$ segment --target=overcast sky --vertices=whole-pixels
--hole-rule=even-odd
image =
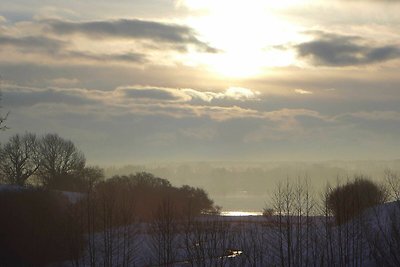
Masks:
[[[17,132],[56,133],[75,142],[91,163],[118,164],[152,161],[211,160],[309,160],[342,159],[400,159],[400,1],[288,0],[279,1],[183,0],[60,1],[2,0],[0,4],[0,67],[2,99],[2,113],[10,112],[7,123],[10,130],[1,133],[0,142]]]

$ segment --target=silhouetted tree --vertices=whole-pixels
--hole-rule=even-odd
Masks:
[[[240,258],[241,263],[240,266],[268,266],[267,264],[269,259],[268,254],[271,250],[269,242],[268,243],[264,236],[264,231],[262,224],[258,222],[259,223],[253,223],[247,227],[240,227],[239,232],[234,234],[237,238],[237,246],[239,246],[235,249],[240,249],[243,253]]]
[[[104,180],[104,170],[96,166],[89,166],[84,168],[81,170],[77,170],[69,174],[65,174],[62,176],[58,177],[57,181],[55,181],[52,187],[56,187],[56,189],[60,189],[74,192],[78,192],[87,193],[93,190],[95,186],[100,182]]]
[[[313,243],[317,234],[314,230],[316,230],[312,216],[315,211],[315,201],[312,195],[312,191],[307,179],[303,180],[299,179],[296,183],[291,184],[288,179],[284,184],[279,183],[277,189],[274,193],[272,201],[272,205],[275,216],[270,218],[277,226],[269,233],[271,240],[277,240],[273,243],[272,250],[273,256],[279,259],[280,266],[310,266],[312,262],[316,262],[317,252]]]
[[[181,206],[180,211],[186,212],[190,206],[191,213],[198,214],[202,213],[218,214],[220,211],[220,207],[214,206],[214,202],[209,198],[207,192],[203,189],[199,188],[195,188],[187,185],[183,185],[180,189],[179,187],[177,194],[183,199],[177,203]]]
[[[328,186],[324,194],[324,212],[325,216],[324,225],[325,253],[325,262],[326,266],[350,266],[357,267],[364,266],[367,256],[368,247],[365,241],[365,234],[363,227],[366,218],[360,214],[370,206],[361,204],[363,199],[360,195],[362,186],[358,186],[360,177],[357,177],[355,181],[349,182],[343,185],[339,184],[332,188]],[[368,186],[364,194],[370,194]],[[342,189],[341,193],[336,193]],[[332,206],[337,208],[332,210]]]
[[[345,222],[359,214],[367,208],[383,203],[387,198],[385,190],[382,187],[362,176],[359,176],[353,181],[337,187],[330,192],[326,200],[327,202],[327,207],[331,210],[335,217],[337,223],[340,224]]]
[[[83,185],[83,189],[86,191],[91,190],[93,189],[95,185],[104,180],[105,177],[103,169],[97,166],[88,166],[78,173],[78,175],[82,181]]]
[[[396,202],[400,204],[400,175],[388,169],[388,170],[385,171],[385,182],[387,186],[388,190],[388,194],[390,198],[393,201],[398,201]]]
[[[22,186],[26,183],[27,179],[35,173],[39,167],[38,142],[36,135],[31,133],[27,133],[21,136],[22,135],[17,134],[11,137],[7,143],[0,148],[0,171],[2,175],[5,182]]]
[[[68,188],[70,178],[76,178],[76,175],[84,169],[85,165],[85,158],[82,152],[80,152],[70,140],[66,140],[55,134],[47,134],[41,139],[39,150],[41,162],[38,172],[38,176],[45,187],[56,189],[64,189],[63,187],[67,186]]]
[[[268,217],[270,217],[274,215],[275,211],[273,208],[265,207],[263,210],[263,216]]]
[[[153,259],[158,265],[163,266],[168,266],[173,264],[176,259],[178,246],[177,240],[178,236],[177,231],[177,216],[176,211],[173,204],[169,198],[164,198],[159,204],[150,225],[151,229],[151,245],[153,253]]]
[[[220,207],[214,205],[214,202],[209,197],[207,193],[202,188],[196,188],[185,185],[180,188],[172,186],[168,180],[154,176],[152,173],[140,172],[135,174],[119,176],[115,176],[105,181],[105,183],[111,185],[116,184],[121,187],[125,187],[130,189],[132,197],[132,201],[139,201],[144,204],[137,207],[137,213],[143,218],[151,218],[154,212],[158,207],[163,198],[169,198],[177,213],[181,216],[189,212],[194,215],[198,215],[201,213],[211,213],[216,214],[220,212]]]

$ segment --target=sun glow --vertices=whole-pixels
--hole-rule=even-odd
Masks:
[[[243,77],[255,76],[263,72],[266,68],[282,66],[287,66],[293,63],[295,59],[295,54],[278,46],[300,39],[299,29],[278,15],[279,11],[289,6],[297,4],[304,1],[295,0],[277,1],[277,3],[265,3],[265,1],[248,0],[251,2],[221,0],[217,1],[200,1],[188,0],[184,2],[189,8],[197,10],[203,10],[202,15],[192,17],[187,21],[198,33],[214,47],[220,50],[220,53],[203,55],[205,54],[190,55],[190,61],[206,65],[215,72],[223,76],[240,78]]]

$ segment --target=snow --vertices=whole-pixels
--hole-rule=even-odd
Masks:
[[[21,186],[15,185],[4,184],[0,184],[0,192],[20,192],[26,190],[26,188]]]
[[[189,266],[188,262],[200,252],[198,246],[202,246],[206,256],[202,259],[203,265],[246,266],[260,266],[281,265],[280,255],[283,255],[285,264],[289,262],[288,256],[289,251],[294,252],[300,247],[302,256],[298,259],[292,253],[291,265],[297,266],[296,261],[301,260],[301,266],[306,266],[307,259],[309,265],[321,264],[315,261],[313,257],[326,253],[327,246],[326,232],[328,228],[332,237],[330,247],[333,251],[328,261],[334,261],[336,265],[373,267],[378,266],[372,246],[368,242],[368,231],[379,233],[382,242],[392,235],[393,227],[391,226],[394,216],[400,217],[398,212],[400,207],[399,202],[391,202],[372,208],[364,212],[360,217],[340,226],[335,226],[332,219],[319,216],[301,218],[302,223],[298,224],[300,217],[293,216],[280,218],[276,216],[227,216],[205,215],[199,217],[196,221],[208,226],[208,230],[201,233],[203,237],[197,237],[195,232],[185,232],[183,222],[178,223],[180,230],[176,230],[172,237],[173,251],[175,255],[174,260],[169,266]],[[141,223],[141,224],[126,226],[136,233],[129,240],[132,245],[129,257],[129,265],[142,266],[159,266],[156,259],[154,241],[154,230],[149,223]],[[112,243],[115,250],[112,256],[112,266],[120,266],[128,256],[120,249],[127,241],[123,234],[125,227],[111,229],[113,237]],[[110,232],[94,234],[94,246],[97,254],[96,265],[102,265],[107,258],[104,244],[105,234],[109,236]],[[312,237],[309,249],[305,249],[303,240],[298,239],[298,234],[303,236],[306,232],[307,221],[312,226],[309,230]],[[287,243],[288,239],[288,233],[286,227],[283,232],[279,232],[279,220],[290,223],[291,244]],[[359,239],[349,238],[344,245],[339,243],[341,234],[359,236],[360,232],[363,236]],[[81,260],[82,266],[89,266],[89,254],[88,249]],[[184,241],[188,238],[193,241],[192,252],[188,251]],[[283,242],[283,250],[279,256],[279,242]],[[389,250],[390,243],[378,243]],[[326,255],[323,255],[325,262],[327,261]],[[212,240],[213,235],[218,240]],[[215,233],[208,231],[213,229]],[[387,259],[392,255],[386,255]],[[195,239],[199,238],[204,241]]]
[[[294,266],[321,265],[320,260],[340,266],[363,266],[367,267],[382,266],[398,266],[396,260],[400,260],[400,224],[400,201],[395,201],[370,208],[354,219],[342,225],[335,225],[332,217],[315,216],[311,217],[283,216],[256,216],[252,215],[234,216],[203,215],[196,218],[190,229],[186,227],[185,221],[176,221],[170,239],[174,255],[173,260],[168,266],[189,266],[188,262],[197,259],[203,262],[193,266],[201,265],[212,266],[218,265],[231,266],[271,266],[289,263]],[[83,256],[78,259],[80,266],[90,266],[91,260],[97,267],[109,263],[113,266],[158,266],[156,247],[157,233],[153,224],[144,222],[135,224],[108,229],[87,236],[88,242]],[[86,194],[74,192],[58,191],[73,204],[83,198]],[[30,189],[14,185],[0,185],[0,192],[19,192]],[[65,262],[53,266],[74,266],[73,262]],[[311,235],[309,240],[304,239],[306,235]],[[95,252],[95,257],[91,257],[91,252]],[[198,223],[202,228],[195,228]]]

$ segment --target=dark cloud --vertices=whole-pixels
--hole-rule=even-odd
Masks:
[[[195,46],[199,50],[205,52],[214,53],[218,52],[216,49],[201,41],[196,37],[193,29],[189,27],[181,25],[133,19],[132,20],[120,19],[121,20],[109,21],[73,22],[70,22],[58,20],[49,20],[44,22],[50,29],[54,33],[60,35],[81,34],[93,38],[118,38],[151,40],[151,41],[178,45],[178,50],[182,50],[182,44]]]
[[[66,104],[74,106],[78,106],[88,104],[92,104],[98,102],[94,100],[86,97],[82,91],[79,95],[77,92],[69,93],[68,90],[52,89],[40,89],[24,87],[12,86],[6,86],[2,91],[4,102],[7,106],[16,107],[22,107],[33,106],[37,104],[49,103],[58,104]]]
[[[69,43],[65,41],[50,38],[37,35],[39,36],[12,37],[14,36],[0,36],[0,48],[12,48],[25,54],[38,54],[50,56],[57,59],[75,59],[80,60],[103,61],[131,62],[136,63],[141,63],[145,61],[145,55],[138,53],[133,53],[133,52],[122,54],[96,54],[88,52],[77,51],[69,50],[68,47]]]
[[[41,52],[56,53],[65,47],[66,43],[62,41],[41,36],[34,36],[18,37],[8,36],[2,35],[4,36],[0,36],[0,47],[11,47],[15,48],[24,52],[33,52],[31,51]]]
[[[123,62],[138,63],[142,63],[146,61],[146,57],[144,54],[136,53],[114,54],[96,54],[85,52],[71,51],[73,52],[66,52],[60,53],[60,56],[67,58],[71,58],[87,60],[100,61],[108,61]]]
[[[400,50],[399,46],[394,45],[374,46],[367,44],[367,41],[357,36],[346,36],[322,33],[313,33],[317,36],[313,41],[302,43],[295,46],[299,56],[305,58],[311,59],[313,63],[317,65],[336,66],[347,66],[371,64],[390,60],[400,58]]]

